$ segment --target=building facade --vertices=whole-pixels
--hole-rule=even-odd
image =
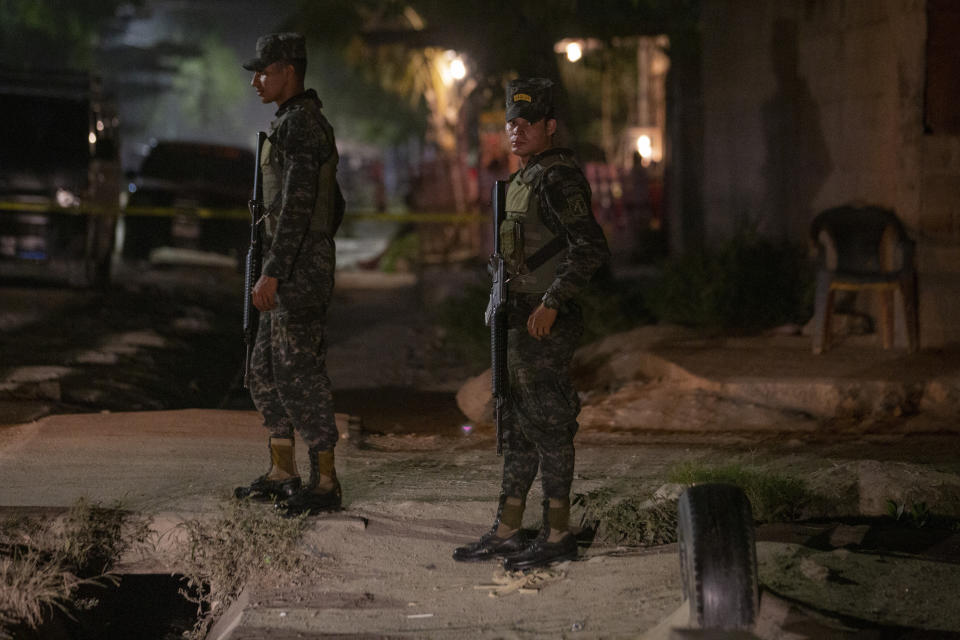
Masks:
[[[917,242],[921,345],[930,348],[960,342],[960,108],[960,3],[943,0],[704,0],[701,18],[702,50],[703,177],[703,230],[707,243],[733,235],[743,225],[750,225],[772,237],[805,243],[811,219],[825,208],[852,203],[880,205],[894,210]]]

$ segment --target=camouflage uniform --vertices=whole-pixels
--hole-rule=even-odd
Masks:
[[[275,309],[260,314],[260,322],[252,356],[250,386],[252,397],[272,438],[292,438],[295,429],[311,450],[331,450],[339,439],[334,416],[331,384],[326,372],[326,312],[331,300],[334,285],[335,247],[331,232],[334,206],[333,184],[338,157],[332,128],[322,114],[322,104],[313,90],[308,90],[284,103],[277,111],[262,152],[262,160],[265,212],[263,223],[264,255],[262,274],[279,279]]]
[[[507,318],[507,366],[510,390],[501,417],[504,436],[504,460],[500,498],[494,525],[479,540],[454,549],[453,559],[464,563],[502,557],[506,571],[522,570],[577,557],[577,542],[569,529],[570,495],[575,455],[573,442],[578,426],[579,400],[569,375],[570,363],[583,331],[582,315],[574,296],[588,284],[594,272],[610,257],[604,234],[591,213],[591,189],[569,149],[551,148],[551,136],[555,131],[552,101],[552,81],[542,78],[512,80],[507,87],[505,116],[512,149],[524,166],[510,177],[501,219],[498,224],[499,247],[508,273]],[[544,493],[542,530],[535,540],[529,542],[522,527],[526,498],[539,468]]]
[[[589,282],[593,274],[610,256],[602,230],[591,213],[591,189],[568,149],[553,148],[532,157],[524,168],[512,176],[507,195],[508,218],[501,227],[501,237],[506,240],[514,235],[509,218],[511,194],[526,182],[532,190],[530,208],[537,211],[538,220],[527,219],[522,225],[528,237],[527,247],[516,247],[507,241],[505,253],[511,281],[509,285],[507,354],[510,392],[504,416],[505,444],[502,490],[505,496],[525,497],[540,467],[544,498],[565,499],[569,497],[574,465],[574,436],[578,428],[579,400],[569,375],[570,362],[583,332],[582,313],[574,298]],[[563,237],[563,251],[534,273],[546,270],[546,275],[524,277],[517,260],[510,257],[509,252],[530,254],[529,238],[538,225],[545,227],[547,234]],[[527,332],[527,318],[542,301],[548,307],[558,309],[558,314],[549,334],[537,340]]]

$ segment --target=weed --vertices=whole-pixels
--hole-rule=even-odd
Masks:
[[[671,470],[669,477],[671,482],[689,485],[701,483],[716,482],[733,484],[741,488],[751,503],[754,519],[761,522],[792,521],[800,519],[806,508],[821,499],[807,490],[803,480],[786,475],[769,473],[743,467],[739,465],[730,465],[719,467],[705,467],[692,463],[684,463]]]
[[[223,507],[221,516],[213,521],[190,520],[182,524],[188,536],[181,560],[186,588],[181,590],[182,595],[198,605],[198,621],[192,633],[193,638],[203,638],[210,625],[221,615],[251,579],[277,571],[288,571],[299,567],[302,558],[297,548],[303,529],[305,516],[287,518],[274,509],[264,509],[247,501],[231,501]]]
[[[0,634],[7,628],[23,623],[32,628],[38,628],[50,610],[55,607],[67,612],[66,603],[83,581],[74,574],[51,560],[50,556],[27,547],[15,550],[0,557]]]
[[[899,523],[903,523],[916,528],[921,528],[927,526],[933,518],[933,516],[925,502],[921,502],[913,503],[908,510],[906,503],[898,502],[889,498],[887,501],[887,511],[889,516]]]
[[[148,519],[136,516],[121,509],[118,503],[111,508],[104,508],[98,505],[92,505],[81,499],[65,517],[57,551],[66,559],[68,564],[79,568],[85,574],[105,574],[121,554],[128,550],[142,550],[149,547],[150,528]]]
[[[637,546],[649,546],[676,542],[677,514],[677,500],[644,499],[638,496],[619,498],[607,487],[583,494],[576,494],[572,503],[583,507],[581,526],[595,530],[595,538],[604,542]]]
[[[80,604],[70,601],[80,586],[116,584],[117,580],[109,571],[123,552],[148,546],[149,522],[121,509],[119,505],[107,508],[80,499],[62,519],[22,518],[5,522],[0,532],[0,631],[21,624],[37,628],[54,607],[67,613]]]

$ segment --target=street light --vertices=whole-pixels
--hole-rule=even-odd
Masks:
[[[638,153],[644,161],[644,165],[648,165],[653,155],[652,141],[649,135],[644,134],[637,137],[637,149]]]
[[[442,80],[445,86],[451,86],[454,82],[463,80],[467,74],[467,70],[466,65],[462,57],[455,50],[447,50],[443,55],[439,66]]]
[[[663,159],[663,131],[657,127],[629,127],[624,132],[624,150],[633,149],[629,153],[639,155],[642,167],[648,167],[661,163]]]
[[[586,54],[603,48],[603,43],[597,39],[589,38],[564,38],[554,43],[554,52],[559,55],[564,55],[569,63],[575,63],[583,59]]]
[[[465,78],[467,72],[465,64],[462,59],[458,57],[450,62],[450,70],[451,74],[455,80],[461,80]]]

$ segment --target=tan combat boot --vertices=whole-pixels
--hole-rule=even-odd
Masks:
[[[302,483],[296,465],[294,440],[290,438],[276,438],[270,437],[269,442],[271,466],[267,473],[257,478],[248,486],[235,488],[234,492],[235,498],[242,499],[248,497],[255,500],[283,500],[295,494],[301,487]]]
[[[310,450],[311,475],[308,484],[277,506],[281,508],[285,508],[287,515],[298,515],[304,513],[313,513],[340,510],[342,501],[342,493],[335,469],[334,449],[325,450]]]

